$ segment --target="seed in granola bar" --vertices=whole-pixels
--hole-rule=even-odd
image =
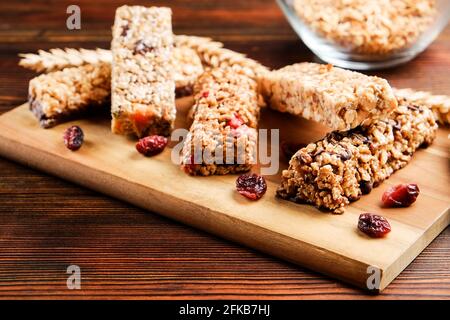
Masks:
[[[397,121],[395,121],[392,127],[393,127],[394,130],[399,131],[401,130],[401,124]]]
[[[166,146],[168,142],[168,140],[166,137],[157,135],[154,135],[146,137],[140,139],[136,146],[137,151],[146,156],[153,156],[158,154],[162,152]]]
[[[364,213],[359,216],[358,229],[369,236],[375,238],[380,238],[384,236],[391,231],[391,227],[387,219],[379,215],[367,213]]]
[[[142,40],[138,40],[135,45],[134,54],[140,54],[144,55],[145,53],[150,52],[154,50],[154,47],[148,45]]]
[[[129,29],[129,24],[125,24],[127,25],[122,26],[122,29],[121,36],[124,37],[126,36]]]
[[[82,130],[79,126],[72,126],[65,130],[63,137],[65,146],[69,149],[73,151],[75,151],[79,149],[82,145],[84,140],[84,134]]]
[[[226,125],[231,127],[232,129],[236,129],[243,125],[244,123],[243,119],[242,119],[238,113],[234,113],[230,120],[229,119]]]
[[[419,188],[417,184],[398,184],[400,185],[393,186],[383,193],[382,200],[384,206],[389,207],[408,207],[415,202],[420,192]]]
[[[256,174],[243,174],[237,178],[236,183],[236,187],[238,192],[242,195],[251,200],[257,200],[261,198],[265,193],[267,189],[266,181],[265,181],[264,177]]]

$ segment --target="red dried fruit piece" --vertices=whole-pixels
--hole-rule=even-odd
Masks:
[[[231,119],[227,121],[226,125],[231,127],[232,129],[236,129],[243,125],[245,123],[243,119],[241,118],[239,114],[235,113],[234,114]]]
[[[195,171],[195,160],[194,155],[191,155],[189,159],[182,167],[185,173],[191,173]]]
[[[253,200],[257,200],[261,198],[266,192],[267,188],[266,182],[263,176],[260,176],[256,174],[243,174],[237,178],[236,183],[236,187],[238,192],[242,195],[249,199]]]
[[[391,231],[391,227],[388,221],[383,216],[368,213],[364,213],[359,216],[358,229],[369,236],[375,238],[380,238],[384,236]]]
[[[416,201],[420,191],[417,184],[400,184],[395,186],[388,188],[388,190],[383,193],[382,200],[384,207],[407,207]]]
[[[201,95],[203,96],[201,97],[207,98],[209,95],[209,91],[205,91],[204,92],[203,91]]]
[[[72,126],[65,130],[63,137],[65,146],[69,149],[73,151],[77,150],[82,146],[84,139],[84,134],[82,130],[79,126]]]
[[[137,151],[146,156],[153,156],[162,152],[166,146],[168,142],[168,140],[166,137],[157,135],[153,135],[151,136],[145,137],[140,139],[136,146]]]

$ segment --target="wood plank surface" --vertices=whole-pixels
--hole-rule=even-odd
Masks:
[[[114,200],[1,159],[0,164],[0,233],[0,280],[2,284],[0,297],[135,297],[166,298],[171,296],[193,298],[211,297],[284,298],[369,298],[365,293],[341,283],[240,247],[153,215]],[[34,74],[17,67],[16,53],[56,47],[107,47],[110,40],[109,30],[117,2],[79,2],[82,9],[82,31],[69,31],[65,29],[65,9],[70,2],[55,1],[11,2],[0,4],[0,111],[4,112],[26,100],[27,82]],[[313,61],[314,57],[295,36],[273,1],[218,1],[213,3],[208,1],[171,1],[170,5],[174,8],[174,26],[177,33],[208,35],[225,42],[228,47],[246,53],[273,68],[299,61]],[[439,298],[449,297],[450,277],[449,228],[438,239],[380,295],[372,298],[434,297]],[[450,71],[450,34],[448,26],[435,43],[419,57],[405,66],[377,73],[389,79],[393,85],[400,87],[412,87],[450,94],[448,75]],[[83,291],[72,291],[65,289],[66,265],[86,263]]]
[[[43,131],[29,111],[28,103],[0,116],[0,155],[49,173],[187,224],[345,281],[363,288],[367,288],[368,268],[373,267],[380,269],[380,291],[385,288],[450,222],[450,191],[447,187],[450,183],[447,168],[450,130],[440,128],[435,142],[428,148],[417,151],[412,161],[378,188],[347,207],[344,215],[327,214],[309,205],[294,204],[275,197],[275,191],[280,182],[280,173],[266,177],[268,187],[267,195],[258,201],[249,201],[237,194],[234,175],[203,177],[192,177],[185,174],[172,160],[172,150],[169,146],[159,155],[147,159],[135,151],[135,140],[111,133],[109,116],[78,120]],[[294,140],[300,143],[317,140],[327,132],[327,128],[313,122],[279,113],[266,109],[261,114],[260,129],[280,129],[281,140]],[[411,207],[400,209],[381,208],[380,201],[383,190],[388,186],[412,181],[420,186],[420,200]],[[387,237],[375,240],[359,233],[356,227],[360,212],[376,212],[386,217],[394,229]],[[64,129],[71,125],[79,125],[84,130],[85,140],[82,148],[76,152],[68,151],[61,140]],[[187,113],[192,104],[192,98],[178,99],[176,128],[189,128]],[[279,158],[285,163],[280,163],[280,169],[287,167],[287,159]],[[418,176],[419,171],[426,173]]]

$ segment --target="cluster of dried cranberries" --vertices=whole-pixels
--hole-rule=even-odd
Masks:
[[[385,207],[407,207],[416,201],[420,191],[417,184],[400,184],[389,188],[384,193],[382,197],[382,202]],[[249,199],[254,200],[260,199],[265,193],[267,189],[267,185],[264,177],[253,173],[254,174],[244,174],[238,177],[236,181],[236,188],[239,193]],[[387,219],[379,215],[368,213],[364,213],[359,216],[358,227],[359,230],[371,237],[378,238],[383,237],[391,231],[391,227]],[[146,156],[152,156],[161,153],[165,148],[168,142],[168,138],[158,135],[152,135],[140,139],[136,145],[137,151]],[[82,130],[79,126],[72,126],[65,130],[63,138],[67,148],[73,151],[77,150],[82,146],[84,139],[84,134]],[[234,129],[241,127],[245,123],[237,113],[227,122],[227,125]]]
[[[400,184],[389,188],[383,193],[382,200],[383,206],[388,207],[408,207],[416,201],[420,191],[417,184]],[[388,220],[381,216],[368,213],[360,214],[358,225],[358,229],[371,237],[379,238],[384,236],[392,230]]]

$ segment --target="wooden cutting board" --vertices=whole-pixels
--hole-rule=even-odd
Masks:
[[[366,289],[369,276],[372,284],[378,273],[369,267],[376,267],[380,276],[380,291],[386,287],[450,222],[449,128],[439,129],[438,136],[433,145],[416,153],[411,163],[369,194],[351,205],[343,215],[334,215],[320,211],[311,206],[296,204],[276,198],[275,191],[280,179],[279,175],[269,176],[267,193],[260,201],[252,202],[239,195],[235,190],[236,176],[190,177],[170,161],[170,147],[158,156],[146,158],[135,151],[135,141],[130,138],[111,134],[108,117],[99,117],[67,123],[51,129],[41,129],[28,109],[28,105],[24,104],[0,117],[0,155],[44,171],[168,217],[334,277]],[[321,138],[328,129],[314,123],[264,109],[261,120],[261,128],[280,128],[280,141],[301,144]],[[407,182],[417,182],[421,191],[418,201],[409,208],[385,209],[380,206],[381,195],[388,186]],[[357,231],[358,215],[363,212],[379,213],[391,222],[392,231],[385,239],[371,239]],[[73,152],[66,149],[62,141],[62,132],[71,124],[81,125],[85,133],[85,143],[79,151]],[[186,114],[191,102],[190,98],[178,99],[177,127],[186,127]],[[281,155],[280,171],[287,166],[287,160]]]

